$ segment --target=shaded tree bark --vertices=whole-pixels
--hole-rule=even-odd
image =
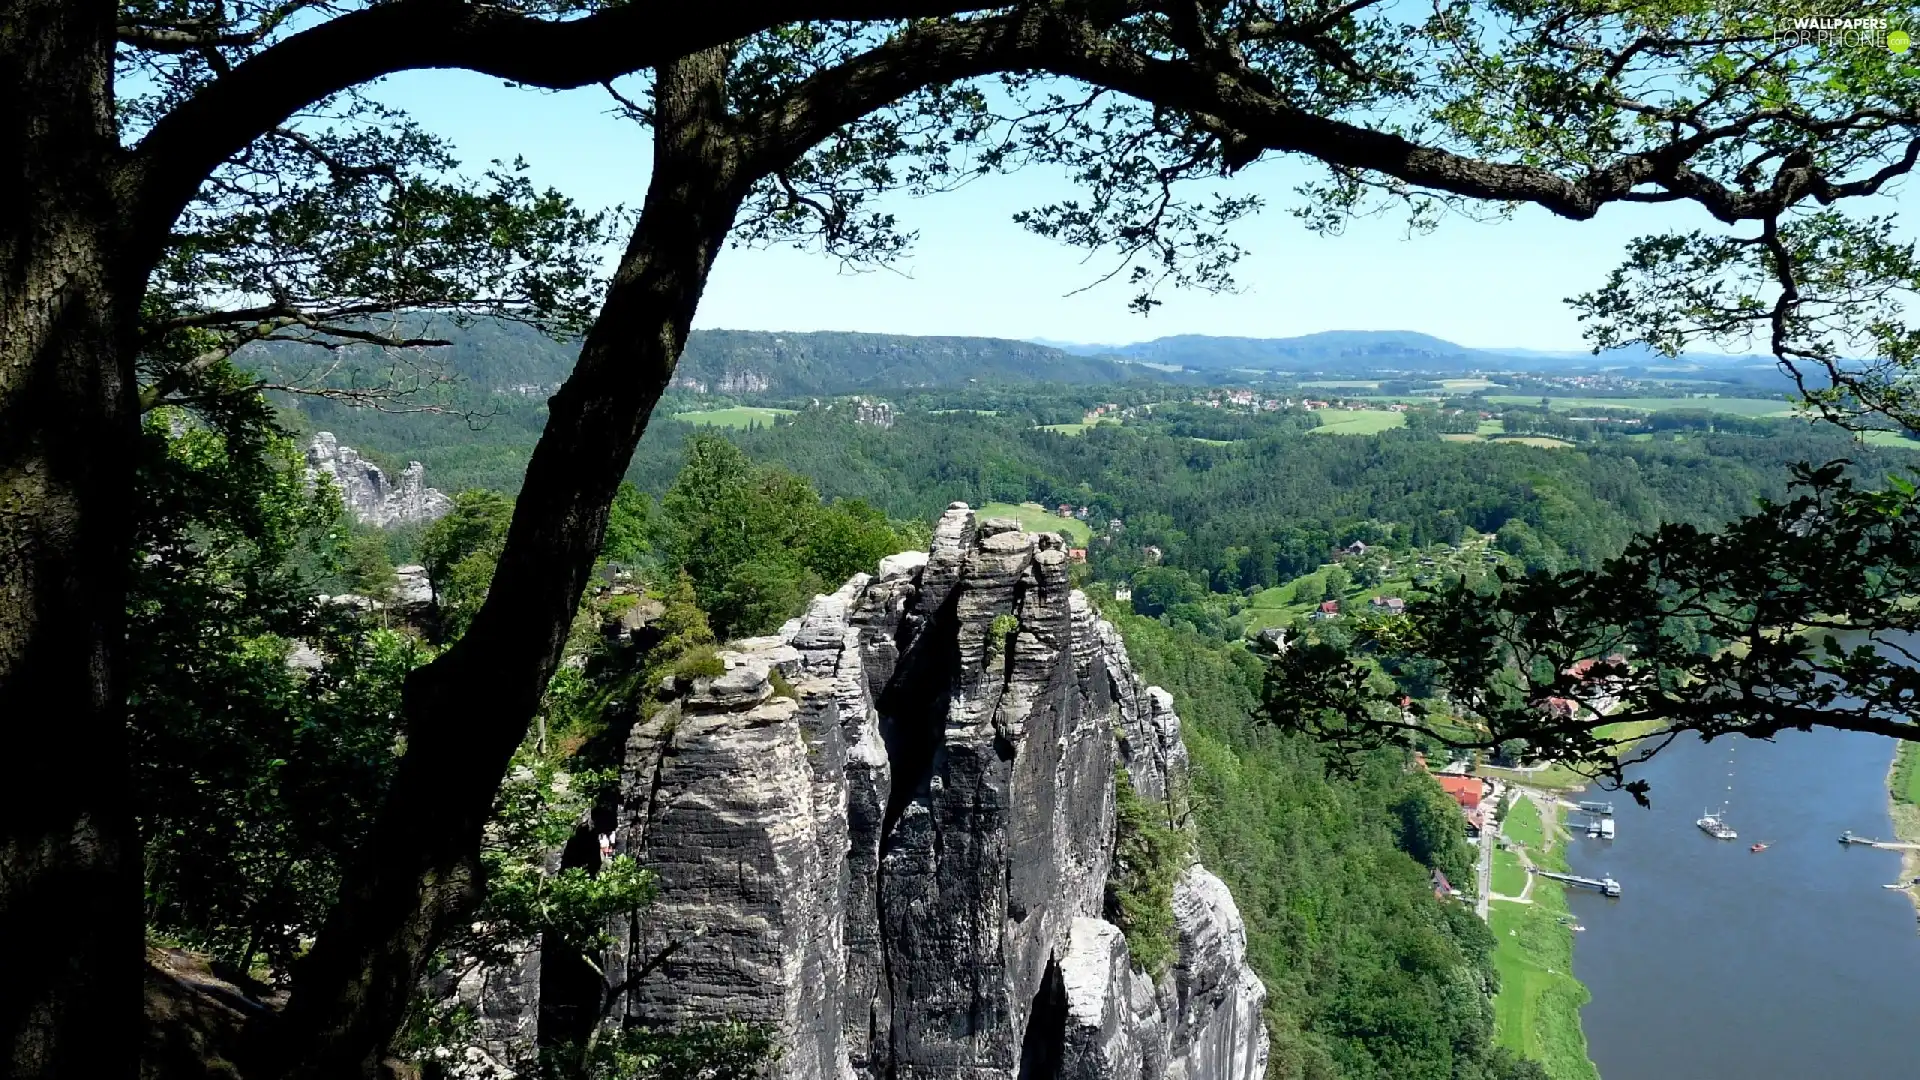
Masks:
[[[0,791],[0,937],[7,945],[6,971],[0,978],[0,1070],[12,1078],[129,1078],[135,1070],[141,1002],[142,892],[116,645],[123,632],[132,450],[137,427],[131,367],[121,359],[118,298],[137,286],[117,276],[112,68],[114,4],[109,0],[11,0],[0,7],[0,186],[8,194],[8,211],[0,217],[0,575],[0,719],[12,768]]]
[[[466,635],[444,655],[412,675],[405,690],[408,748],[373,833],[343,886],[340,904],[296,975],[294,993],[284,1017],[254,1034],[274,1071],[302,1077],[383,1076],[383,1057],[424,975],[443,929],[469,911],[480,896],[479,841],[500,783],[551,678],[600,547],[612,497],[653,410],[670,379],[708,274],[744,197],[734,145],[724,129],[724,50],[709,50],[661,67],[653,174],[640,220],[572,375],[550,402],[550,419],[531,461],[488,598]]]

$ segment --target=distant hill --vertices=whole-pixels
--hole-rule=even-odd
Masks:
[[[710,330],[694,332],[677,371],[675,386],[697,392],[766,392],[786,394],[833,394],[869,390],[963,386],[969,383],[1101,383],[1160,377],[1160,373],[1143,365],[1122,363],[1110,358],[1077,356],[1052,347],[1003,339],[966,337],[927,337],[839,332],[781,333]]]
[[[1086,357],[1108,356],[1205,372],[1241,371],[1364,374],[1390,371],[1457,372],[1481,370],[1580,371],[1629,368],[1657,370],[1661,375],[1693,370],[1712,378],[1739,378],[1738,372],[1750,372],[1761,382],[1773,363],[1767,358],[1692,353],[1680,360],[1662,357],[1643,346],[1630,346],[1597,356],[1577,350],[1485,349],[1463,346],[1429,334],[1400,330],[1325,331],[1285,338],[1220,337],[1204,335],[1177,335],[1123,345],[1091,345],[1048,341],[1046,345]]]
[[[970,383],[1048,383],[1093,384],[1168,377],[1152,365],[1110,357],[1087,357],[1028,342],[979,337],[930,337],[842,332],[783,333],[725,330],[694,330],[673,380],[676,388],[697,393],[802,396],[902,389],[964,386]],[[465,327],[425,323],[407,330],[452,341],[439,357],[451,370],[478,389],[536,395],[550,393],[568,374],[578,354],[578,342],[559,342],[523,325],[487,320]],[[288,372],[333,365],[335,358],[310,347],[280,344],[250,348],[243,357],[258,367]],[[366,350],[360,364],[376,374],[387,362],[373,350]]]
[[[1163,364],[1174,364],[1199,370],[1238,369],[1284,371],[1394,368],[1425,371],[1467,369],[1489,366],[1486,355],[1433,336],[1409,331],[1329,331],[1294,337],[1273,339],[1179,335],[1123,346],[1112,351],[1117,355]]]

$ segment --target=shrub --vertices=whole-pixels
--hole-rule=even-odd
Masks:
[[[1107,912],[1124,933],[1132,960],[1157,980],[1169,968],[1176,956],[1177,942],[1173,911],[1174,884],[1189,862],[1191,837],[1168,822],[1165,807],[1138,795],[1124,767],[1116,764],[1115,783],[1118,825],[1114,858],[1107,884]]]

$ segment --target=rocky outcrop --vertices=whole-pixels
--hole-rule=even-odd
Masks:
[[[1171,822],[1183,820],[1188,761],[1170,696],[1138,679],[1115,632],[1069,584],[1066,544],[956,505],[940,520],[929,552],[898,555],[825,597],[773,637],[737,642],[721,653],[724,673],[695,681],[672,703],[632,729],[626,745],[614,844],[656,874],[656,902],[615,926],[618,946],[602,967],[624,994],[611,1011],[618,1025],[665,1026],[733,1019],[766,1027],[782,1049],[773,1074],[786,1080],[1256,1080],[1265,1074],[1264,988],[1246,964],[1244,929],[1226,887],[1197,864],[1179,873],[1173,901],[1177,959],[1156,978],[1135,964],[1106,907],[1117,825],[1116,771],[1124,767],[1140,797],[1160,800]]]
[[[390,482],[384,470],[364,458],[353,448],[339,444],[332,432],[318,432],[307,449],[308,478],[326,475],[340,493],[344,506],[360,523],[384,527],[433,521],[452,510],[452,500],[443,493],[424,484],[424,465],[411,461],[396,480]]]
[[[1253,1080],[1265,1074],[1264,990],[1245,962],[1244,930],[1227,889],[1200,866],[1188,867],[1174,891],[1179,960],[1157,981],[1135,965],[1104,909],[1116,825],[1114,769],[1124,766],[1141,796],[1162,800],[1177,819],[1188,764],[1171,698],[1135,675],[1116,634],[1068,584],[1065,544],[956,506],[942,518],[929,554],[897,556],[814,606],[776,637],[739,643],[722,656],[727,670],[635,730],[627,746],[621,845],[659,876],[658,901],[624,927],[624,970],[653,963],[621,1008],[627,1023],[668,1024],[732,1017],[771,1026],[784,1050],[778,1073],[800,1080],[1058,1077]]]
[[[895,410],[889,402],[862,397],[855,401],[855,423],[883,428],[891,428],[895,421]]]

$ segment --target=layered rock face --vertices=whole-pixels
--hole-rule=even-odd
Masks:
[[[1245,962],[1245,930],[1226,886],[1200,866],[1188,866],[1174,887],[1177,961],[1157,980],[1131,962],[1121,930],[1105,918],[1116,827],[1115,769],[1126,768],[1134,789],[1181,823],[1187,761],[1170,696],[1137,678],[1115,633],[1068,584],[1066,547],[1054,534],[1027,535],[1010,519],[980,521],[959,503],[942,518],[929,553],[896,556],[825,598],[776,636],[737,643],[724,653],[725,674],[700,681],[629,736],[615,844],[658,875],[657,902],[620,925],[609,981],[630,986],[614,1012],[625,1023],[656,1025],[736,1019],[769,1026],[784,1050],[774,1073],[789,1080],[1257,1080],[1265,1074],[1264,988]]]
[[[362,524],[384,526],[433,521],[452,510],[452,500],[443,493],[424,484],[424,465],[414,461],[391,483],[383,470],[360,456],[353,448],[339,444],[332,432],[318,432],[306,451],[309,476],[327,475],[340,492],[344,506]]]

